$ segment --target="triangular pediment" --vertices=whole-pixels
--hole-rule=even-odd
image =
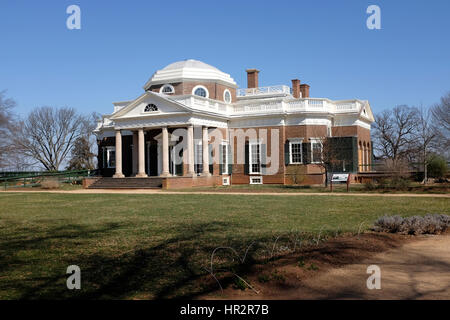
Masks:
[[[368,101],[363,101],[363,104],[360,110],[360,117],[364,118],[372,122],[374,121],[374,117],[369,103]]]
[[[111,120],[128,118],[145,117],[174,114],[177,113],[186,113],[191,111],[190,108],[172,100],[170,100],[159,94],[154,93],[148,91],[136,99],[132,101],[112,116]]]

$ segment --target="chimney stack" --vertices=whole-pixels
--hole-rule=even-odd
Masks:
[[[297,99],[300,98],[300,80],[296,79],[293,79],[292,82],[292,91],[293,97]]]
[[[247,87],[250,88],[258,88],[258,76],[259,70],[255,69],[248,69],[246,70],[247,74],[247,83],[248,83]]]
[[[309,92],[310,86],[307,84],[301,84],[300,86],[300,90],[302,98],[309,98]]]

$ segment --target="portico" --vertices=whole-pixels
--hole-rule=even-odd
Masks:
[[[132,177],[141,178],[146,178],[150,176],[150,171],[151,159],[155,159],[151,152],[156,150],[156,164],[158,174],[153,176],[166,177],[177,176],[181,176],[193,177],[199,174],[203,176],[212,176],[209,167],[209,141],[208,126],[203,126],[199,127],[201,131],[201,147],[202,145],[201,159],[202,169],[200,173],[195,171],[195,156],[194,125],[188,124],[184,127],[177,126],[175,127],[164,126],[159,129],[151,128],[138,128],[127,130],[132,132],[133,139],[132,152]],[[115,158],[116,158],[114,178],[124,178],[123,169],[123,154],[122,129],[115,129]],[[154,141],[146,141],[145,135],[148,130],[160,130],[159,134],[150,138]],[[150,150],[150,145],[154,142],[158,148]],[[175,166],[179,166],[183,170],[177,171]],[[169,133],[171,128],[176,133]]]

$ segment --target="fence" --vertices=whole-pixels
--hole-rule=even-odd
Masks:
[[[56,180],[61,183],[72,183],[81,181],[84,177],[90,177],[98,175],[98,170],[80,170],[78,171],[71,171],[49,172],[0,172],[0,184],[4,190],[11,188],[17,188],[36,187],[40,186],[43,180],[47,179],[51,179]]]

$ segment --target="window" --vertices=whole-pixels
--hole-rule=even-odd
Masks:
[[[232,99],[232,97],[230,92],[227,88],[224,92],[224,101],[227,103],[231,103]]]
[[[200,85],[195,87],[194,87],[192,92],[193,92],[194,95],[199,96],[206,98],[209,98],[209,94],[207,89],[206,88],[206,87]]]
[[[228,177],[224,177],[222,180],[222,185],[230,185],[230,181]]]
[[[115,147],[104,147],[103,150],[103,168],[115,168]]]
[[[154,112],[158,111],[158,109],[156,105],[154,104],[149,104],[144,108],[144,112]]]
[[[299,140],[295,140],[289,141],[289,153],[290,157],[289,162],[291,164],[299,164],[303,163],[302,154],[302,139],[297,139]]]
[[[228,144],[227,146],[226,142],[223,142],[221,146],[222,152],[221,156],[222,156],[221,162],[222,166],[222,174],[228,174]]]
[[[263,184],[263,178],[260,176],[256,177],[250,177],[250,184]]]
[[[173,86],[169,84],[166,84],[162,86],[160,90],[160,93],[167,94],[172,94],[176,91],[175,90]]]
[[[203,152],[202,143],[198,143],[196,144],[195,144],[194,163],[194,170],[196,174],[201,174],[203,170]]]
[[[250,147],[249,152],[250,150],[249,158],[250,162],[250,166],[249,166],[251,175],[252,174],[257,174],[261,173],[261,145],[258,143],[252,143],[248,146]]]
[[[311,151],[312,149],[311,156],[311,162],[314,163],[321,163],[322,161],[322,143],[318,140],[311,140]]]

